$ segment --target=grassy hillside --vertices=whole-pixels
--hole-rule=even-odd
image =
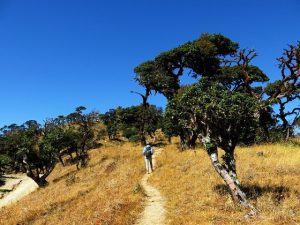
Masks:
[[[8,207],[0,210],[0,224],[6,225],[13,224],[100,224],[132,224],[142,209],[142,201],[143,195],[138,185],[141,178],[144,174],[143,161],[140,147],[135,147],[129,143],[121,146],[115,145],[110,145],[104,146],[99,149],[91,150],[89,153],[91,159],[87,168],[77,171],[75,166],[70,166],[62,167],[59,163],[49,178],[50,185],[44,189],[40,189],[26,197],[19,202]]]
[[[236,151],[238,174],[243,186],[252,202],[260,211],[257,217],[249,220],[243,219],[248,210],[234,205],[224,184],[211,165],[207,155],[202,149],[191,150],[180,152],[175,145],[166,145],[157,160],[155,173],[150,178],[150,183],[158,189],[166,200],[167,224],[173,225],[204,224],[300,224],[300,148],[292,145],[275,144],[238,148]],[[0,210],[0,224],[129,224],[133,224],[139,214],[143,209],[143,192],[139,184],[144,173],[144,162],[141,156],[141,147],[127,143],[122,145],[108,144],[98,149],[89,151],[90,161],[88,167],[77,171],[75,165],[62,167],[59,163],[49,178],[50,185],[31,194],[15,204]]]
[[[275,144],[277,145],[265,145],[255,146],[248,148],[238,148],[236,151],[238,174],[243,186],[252,202],[260,211],[259,215],[255,218],[248,221],[244,220],[244,216],[249,211],[234,205],[224,184],[211,165],[207,155],[203,150],[189,151],[179,152],[174,145],[165,146],[165,150],[158,158],[158,167],[154,176],[151,177],[150,182],[157,187],[167,199],[167,224],[173,225],[202,224],[278,224],[300,224],[300,147],[295,147],[291,145]]]

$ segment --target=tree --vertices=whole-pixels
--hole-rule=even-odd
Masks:
[[[140,141],[143,145],[146,140],[146,135],[153,136],[154,132],[159,128],[161,124],[162,114],[162,109],[157,107],[153,105],[149,105],[145,100],[141,105],[128,107],[126,108],[119,107],[115,109],[111,109],[104,114],[100,115],[101,120],[103,121],[106,126],[107,132],[110,135],[114,134],[114,137],[119,132],[125,137],[132,141]],[[136,93],[140,95],[140,93]]]
[[[21,150],[23,143],[24,137],[23,139],[23,134],[25,127],[24,125],[19,126],[15,124],[11,124],[11,125],[2,127],[1,129],[0,142],[0,153],[2,156],[2,166],[3,171],[5,166],[5,171],[7,170],[11,170],[17,172],[19,172],[21,168],[22,157]]]
[[[115,109],[110,109],[109,111],[104,114],[102,114],[100,115],[100,119],[106,126],[106,128],[109,140],[112,140],[116,138],[118,131],[120,128],[120,119],[118,115],[118,112],[123,109],[120,107],[119,107]]]
[[[67,129],[67,134],[71,136],[67,139],[72,141],[70,141],[70,148],[75,148],[77,164],[76,163],[77,170],[81,166],[87,166],[88,157],[87,150],[95,146],[94,140],[95,134],[93,127],[96,124],[99,117],[99,113],[95,112],[88,113],[87,115],[82,112],[87,109],[81,105],[75,109],[75,111],[67,116],[69,123]]]
[[[283,51],[283,55],[276,60],[279,62],[279,68],[281,72],[281,79],[275,81],[271,83],[266,87],[265,92],[268,97],[267,101],[271,104],[278,105],[279,109],[276,117],[281,120],[281,126],[282,130],[285,134],[285,138],[288,139],[292,135],[294,126],[298,125],[300,110],[300,106],[294,106],[294,102],[300,99],[300,84],[299,80],[300,74],[300,41],[295,45],[290,45]]]
[[[154,92],[163,94],[167,99],[171,99],[177,92],[180,88],[180,79],[186,72],[194,77],[205,76],[211,76],[218,70],[226,57],[227,56],[235,53],[238,47],[238,44],[233,42],[226,37],[220,34],[211,34],[205,33],[198,39],[184,44],[160,54],[153,60],[148,61],[141,64],[133,70],[136,74],[135,79],[140,85]]]
[[[62,141],[61,143],[62,137],[62,130],[54,126],[50,128],[44,129],[44,134],[41,140],[37,140],[37,144],[25,147],[22,149],[23,155],[23,162],[25,165],[27,175],[31,178],[41,187],[45,186],[49,183],[45,180],[51,173],[55,167],[58,157],[59,152],[63,146]],[[24,132],[30,132],[30,128]],[[36,127],[37,130],[42,128]]]
[[[143,146],[147,145],[146,144],[146,138],[145,134],[146,130],[146,126],[152,122],[148,121],[152,118],[150,117],[149,117],[150,107],[149,109],[148,97],[150,96],[151,92],[149,88],[145,88],[145,93],[144,95],[140,93],[131,91],[133,92],[131,93],[135,93],[141,96],[142,98],[142,103],[140,106],[140,117],[139,132],[141,144]]]
[[[209,155],[215,169],[227,184],[235,201],[251,208],[254,213],[255,209],[248,202],[246,196],[239,186],[240,182],[237,177],[234,154],[235,146],[239,143],[253,143],[256,139],[255,135],[264,131],[264,136],[268,136],[276,121],[272,115],[274,111],[271,107],[275,104],[279,104],[279,110],[275,118],[281,119],[281,125],[288,138],[292,131],[292,127],[299,124],[300,107],[286,107],[290,103],[299,99],[300,84],[298,80],[300,75],[300,44],[292,45],[285,49],[282,57],[278,58],[282,79],[269,84],[267,88],[257,84],[269,81],[268,77],[259,67],[252,65],[252,61],[257,55],[254,50],[239,49],[237,44],[220,34],[204,34],[199,39],[182,45],[169,51],[161,53],[153,60],[143,63],[135,68],[136,80],[141,85],[149,89],[162,94],[168,98],[168,105],[165,113],[164,130],[170,136],[179,134],[181,141],[181,147],[193,146],[195,138],[200,137]],[[200,80],[198,84],[186,87],[180,86],[180,77],[187,73]],[[217,146],[226,151],[223,157],[224,165],[219,162]],[[292,121],[287,120],[293,116]]]
[[[238,44],[232,41],[228,38],[220,34],[212,34],[204,33],[201,37],[196,40],[185,43],[182,45],[160,54],[153,60],[148,61],[141,64],[133,70],[136,74],[135,79],[139,84],[148,90],[163,94],[170,101],[181,88],[180,79],[184,74],[190,74],[192,77],[197,78],[201,76],[206,77],[210,77],[218,72],[225,59],[236,52],[238,48]],[[195,146],[196,136],[191,136],[187,130],[180,129],[179,132],[181,140],[181,146],[184,148],[188,146]]]
[[[181,150],[189,148],[194,148],[196,145],[196,141],[198,137],[199,132],[197,127],[195,123],[195,115],[187,114],[187,111],[191,112],[192,108],[187,107],[193,107],[191,104],[187,105],[188,101],[182,101],[183,94],[187,91],[186,90],[191,87],[185,86],[187,87],[182,87],[173,99],[169,101],[164,115],[163,127],[163,131],[169,138],[173,136],[180,135],[180,146]]]
[[[81,166],[85,166],[87,162],[87,150],[94,146],[94,127],[99,117],[98,113],[94,112],[86,114],[83,113],[84,107],[77,107],[75,112],[70,114],[66,117],[60,116],[54,119],[48,119],[43,126],[33,120],[28,121],[20,126],[14,124],[1,128],[0,137],[0,170],[11,168],[17,172],[18,170],[26,171],[27,175],[35,181],[40,187],[44,187],[48,183],[46,179],[52,172],[59,159],[63,162],[61,157],[63,152],[68,151],[71,158],[73,152],[76,152],[77,168]]]
[[[57,152],[53,145],[47,138],[49,134],[48,132],[44,133],[43,127],[34,120],[31,120],[26,122],[20,126],[13,124],[9,126],[6,126],[1,129],[1,152],[5,153],[6,162],[7,160],[6,166],[10,166],[13,170],[17,171],[21,170],[25,170],[28,176],[32,178],[39,186],[45,186],[47,183],[46,178],[52,171],[55,165]]]
[[[242,140],[249,140],[254,137],[245,134],[254,132],[261,124],[266,122],[270,111],[268,105],[263,103],[263,88],[254,83],[268,81],[268,77],[257,66],[250,64],[257,55],[254,50],[238,49],[238,44],[219,34],[204,34],[198,40],[186,43],[169,51],[160,54],[153,60],[140,65],[135,69],[136,79],[141,85],[166,96],[168,100],[168,104],[165,115],[165,130],[171,135],[176,133],[180,136],[182,148],[194,146],[198,136],[206,148],[215,169],[227,184],[235,201],[254,209],[247,200],[246,196],[240,188],[235,165],[234,150],[236,145]],[[181,88],[179,79],[183,74],[188,74],[200,80],[198,84]],[[219,162],[217,147],[222,148],[225,153],[223,157],[224,165]],[[170,80],[173,82],[165,82]]]
[[[0,175],[4,173],[10,165],[12,161],[11,160],[9,156],[5,154],[0,154]]]
[[[247,132],[252,126],[258,122],[256,115],[259,104],[258,100],[246,93],[234,91],[231,90],[221,84],[203,78],[199,82],[186,88],[182,95],[169,101],[167,108],[169,115],[178,121],[179,126],[196,133],[205,147],[213,165],[216,171],[222,178],[228,186],[235,201],[254,210],[254,208],[248,201],[245,194],[240,187],[240,183],[237,176],[234,152],[236,146],[239,142],[242,133]],[[223,157],[224,165],[219,161],[217,147],[223,149],[225,153]],[[175,106],[176,111],[173,110]]]
[[[146,134],[153,136],[154,132],[160,127],[160,124],[162,116],[162,109],[157,107],[153,105],[150,105],[146,107],[145,108],[143,104],[138,106],[133,106],[126,108],[125,108],[119,112],[120,119],[121,123],[121,128],[123,132],[123,136],[126,131],[128,134],[128,130],[135,131],[133,130],[138,131],[138,133],[133,135],[138,135],[138,138],[134,138],[134,140],[138,139],[141,143],[143,145],[146,141]]]

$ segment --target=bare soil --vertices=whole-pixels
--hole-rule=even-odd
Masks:
[[[155,176],[155,170],[154,172],[154,173],[149,174],[145,174],[141,181],[141,184],[147,197],[146,198],[145,206],[144,210],[137,221],[136,225],[160,225],[164,224],[165,218],[165,210],[164,206],[165,202],[164,198],[161,195],[159,191],[148,183],[148,178],[151,176]],[[154,154],[153,156],[153,160],[154,168],[155,169],[155,157],[161,153],[162,149],[157,149]]]
[[[24,174],[10,174],[8,175],[4,175],[2,178],[4,185],[0,186],[0,208],[8,205],[12,203],[16,202],[30,193],[34,191],[38,188],[38,185],[30,178]]]

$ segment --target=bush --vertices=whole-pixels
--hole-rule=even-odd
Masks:
[[[138,141],[139,139],[138,131],[137,128],[133,127],[129,127],[131,128],[125,128],[123,131],[123,136],[130,140],[130,141]],[[136,139],[137,137],[137,140]]]
[[[1,154],[3,155],[0,155],[0,173],[2,173],[6,171],[9,167],[9,166],[12,162],[12,161],[9,156],[5,155]]]

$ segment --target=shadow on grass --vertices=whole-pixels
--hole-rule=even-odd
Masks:
[[[114,139],[110,139],[110,142],[117,144],[121,144],[125,142],[125,141],[119,138],[112,138]]]
[[[66,174],[56,178],[53,180],[53,183],[56,183],[64,179],[66,179],[71,176],[76,174],[78,172],[75,170],[73,171],[71,171],[67,173]]]
[[[99,148],[100,148],[104,145],[101,143],[95,143],[91,144],[90,147],[89,145],[87,150],[91,150]]]
[[[244,185],[246,186],[242,186],[242,189],[245,193],[247,197],[251,200],[251,199],[255,200],[261,196],[265,194],[271,194],[271,198],[274,203],[275,204],[279,204],[287,197],[289,197],[290,193],[290,189],[286,187],[281,185],[279,186],[272,186],[266,185],[268,186],[248,185]],[[230,190],[229,189],[226,185],[222,184],[223,185],[217,185],[214,187],[214,191],[221,195],[225,195],[230,194]]]
[[[0,175],[0,187],[5,185],[6,181],[6,179],[20,179],[18,177],[11,175]]]
[[[0,175],[0,187],[4,185],[5,185],[5,181],[4,177]]]
[[[1,189],[0,192],[1,194],[1,192],[4,193],[8,193],[12,191],[11,189]]]
[[[165,147],[167,144],[163,142],[155,142],[157,143],[153,143],[152,146],[155,147]]]

